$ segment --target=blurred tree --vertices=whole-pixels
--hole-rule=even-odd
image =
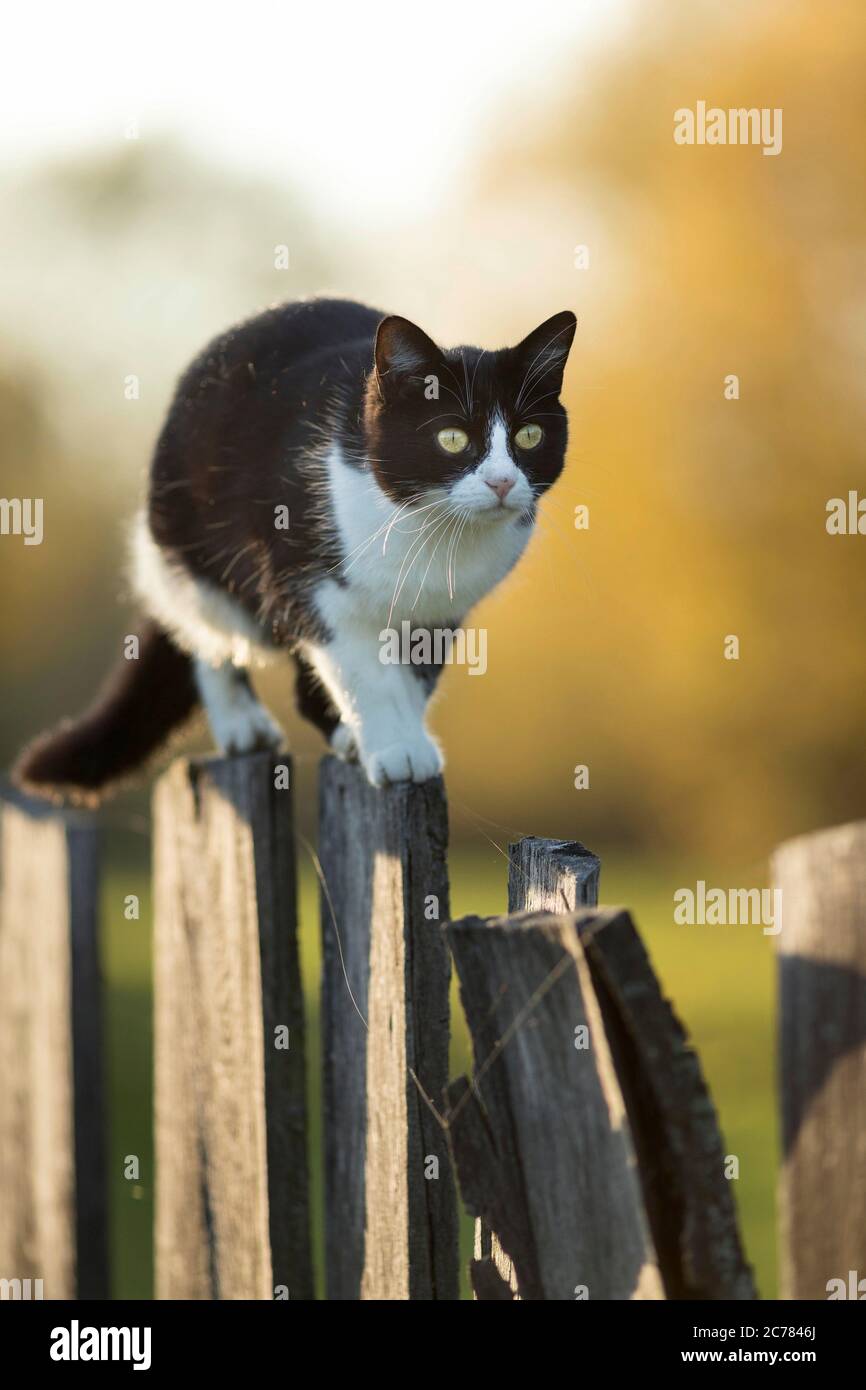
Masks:
[[[474,225],[496,228],[496,258],[511,267],[512,299],[491,311],[504,324],[522,324],[571,302],[581,321],[568,376],[573,444],[568,471],[543,508],[542,531],[526,570],[479,615],[490,623],[490,675],[486,682],[451,681],[440,724],[456,752],[450,782],[477,811],[531,828],[653,844],[700,845],[760,860],[769,842],[809,826],[864,814],[866,762],[866,539],[827,535],[825,502],[866,484],[863,461],[866,221],[864,149],[866,11],[851,2],[818,11],[809,5],[700,7],[675,3],[653,9],[653,20],[590,74],[575,54],[570,78],[540,129],[504,117],[479,179]],[[673,112],[702,98],[715,106],[783,108],[784,151],[768,158],[756,147],[680,147],[673,142]],[[571,788],[576,763],[590,765],[590,791]],[[573,507],[590,504],[590,530],[573,530]],[[723,658],[725,635],[740,636],[739,661]],[[575,269],[574,247],[589,245],[589,269]],[[725,399],[725,377],[739,376],[740,399]]]

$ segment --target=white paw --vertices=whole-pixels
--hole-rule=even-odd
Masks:
[[[443,759],[439,748],[424,732],[412,736],[376,749],[366,749],[362,755],[363,766],[369,782],[378,787],[405,781],[420,783],[435,777],[443,770]]]
[[[219,746],[226,755],[249,753],[258,750],[275,750],[284,743],[283,731],[265,708],[253,699],[248,701],[238,702],[220,712],[218,720],[211,717],[213,735]]]
[[[330,746],[335,755],[345,761],[355,761],[357,757],[357,747],[355,737],[349,726],[341,721],[335,728],[330,737]]]

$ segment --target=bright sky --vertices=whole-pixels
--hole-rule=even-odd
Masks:
[[[419,0],[301,0],[240,0],[230,5],[198,0],[149,0],[140,6],[119,0],[83,0],[64,6],[39,0],[7,11],[0,85],[0,163],[22,165],[41,155],[104,145],[122,137],[127,121],[138,121],[142,139],[172,132],[209,157],[306,185],[324,211],[365,218],[388,208],[414,216],[432,204],[481,133],[495,135],[494,114],[510,96],[528,113],[544,103],[545,90],[559,79],[570,53],[613,40],[628,22],[632,0],[438,0],[427,6]]]

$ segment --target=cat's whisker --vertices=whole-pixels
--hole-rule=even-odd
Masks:
[[[449,538],[445,561],[445,576],[449,591],[449,598],[453,599],[453,590],[449,578],[450,568],[450,557],[455,537],[457,533],[462,514],[462,512],[458,512],[454,514],[453,524],[447,534]]]
[[[390,607],[386,626],[390,627],[393,616],[394,609],[404,586],[418,557],[423,550],[426,544],[439,529],[447,524],[453,514],[449,512],[444,518],[436,515],[428,520],[418,539],[411,543],[402,561]]]
[[[436,554],[440,546],[442,541],[449,532],[444,531],[439,537],[434,547],[423,576],[417,593],[411,609],[413,613],[420,599],[429,572]]]
[[[423,507],[414,509],[410,514],[412,516],[418,515],[423,512],[427,511],[434,507],[441,506],[444,499],[435,499]],[[385,555],[388,541],[390,537],[391,531],[399,518],[395,517],[390,523],[387,530],[383,544],[382,552],[383,556]]]
[[[410,669],[381,672],[374,627],[392,587],[388,625],[411,615],[427,629],[453,627],[518,563],[530,531],[515,524],[519,512],[492,513],[488,486],[501,495],[522,476],[504,428],[520,410],[565,418],[548,383],[559,384],[576,320],[569,312],[548,320],[516,348],[488,354],[473,346],[443,350],[407,319],[346,301],[317,300],[277,306],[215,337],[182,375],[154,453],[148,507],[135,526],[132,582],[149,618],[141,637],[148,659],[123,665],[97,712],[34,744],[17,766],[21,779],[48,790],[98,795],[162,745],[200,703],[207,711],[217,743],[226,754],[279,745],[280,733],[239,668],[279,654],[296,658],[298,711],[329,737],[341,715],[368,780],[377,787],[410,777],[420,783],[441,771],[441,756],[425,729],[424,708],[430,693]],[[475,448],[448,465],[431,436],[438,420],[471,421]],[[564,466],[564,429],[550,434],[542,468],[522,470],[553,482]],[[523,484],[515,495],[530,503],[520,515],[535,522],[534,493]],[[463,561],[460,600],[456,600],[461,541],[472,530]],[[290,527],[279,521],[281,500],[290,504]],[[393,691],[393,707],[383,712],[383,692]],[[432,402],[437,413],[416,423]]]
[[[455,394],[460,402],[465,415],[469,418],[468,402],[459,395],[460,385],[457,377],[449,362],[443,358],[442,364],[450,374],[457,390],[451,394]],[[451,389],[447,387],[443,389]]]
[[[454,523],[451,529],[445,561],[445,577],[449,592],[449,599],[453,599],[453,591],[450,579],[450,557],[455,537],[459,528],[460,514],[455,515]]]
[[[469,509],[464,509],[454,538],[449,549],[449,561],[450,565],[449,578],[449,596],[452,602],[456,591],[456,562],[461,538],[471,515]]]
[[[520,405],[523,395],[531,377],[539,373],[542,375],[554,365],[553,361],[543,361],[538,369],[535,369],[535,363],[547,353],[554,342],[566,332],[573,332],[573,323],[567,323],[544,344],[530,364],[515,402],[516,409]]]
[[[460,412],[463,417],[469,419],[469,414],[466,405],[458,391],[454,390],[446,385],[440,382],[439,389],[447,392],[453,396],[460,406]]]
[[[453,600],[452,559],[453,555],[454,543],[459,531],[459,525],[462,518],[462,513],[458,513],[446,553],[446,563],[445,567],[446,581],[450,600]]]
[[[416,432],[442,418],[452,418],[452,412],[444,412],[423,422],[416,427]]]
[[[476,377],[481,360],[485,354],[486,350],[481,350],[480,354],[476,362],[472,378],[469,395],[469,400],[470,416],[471,418],[474,400],[474,389]]]
[[[395,517],[389,514],[374,533],[354,548],[340,561],[325,573],[331,573],[343,567],[346,573],[361,558],[361,554],[376,540],[389,525],[393,524]],[[397,508],[397,516],[414,502],[424,496],[424,492],[414,494]],[[345,566],[345,561],[349,559],[355,556],[351,564]],[[374,485],[370,488],[370,492],[381,491]]]
[[[520,406],[520,414],[524,416],[530,413],[536,413],[534,407],[540,402],[552,396],[555,397],[559,395],[558,391],[554,390],[535,397],[530,401],[525,403]]]
[[[465,403],[458,391],[456,391],[439,381],[438,386],[439,391],[445,390],[454,397],[460,406],[460,414],[465,418],[469,418]],[[426,382],[426,378],[418,376],[412,376],[410,380],[421,382]],[[452,370],[447,362],[442,363],[450,372]],[[451,372],[452,377],[459,388],[459,383]]]
[[[463,535],[467,527],[471,522],[472,518],[472,513],[467,509],[457,537],[452,564],[453,590],[456,594],[456,566],[460,543]]]

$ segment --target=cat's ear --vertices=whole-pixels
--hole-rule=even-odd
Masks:
[[[416,325],[407,319],[396,315],[389,315],[382,320],[377,331],[375,347],[375,363],[378,375],[387,382],[389,375],[403,376],[418,373],[440,359],[442,353],[433,340]]]
[[[524,372],[524,382],[531,386],[544,384],[545,392],[560,391],[565,366],[577,326],[577,319],[572,311],[566,310],[551,317],[530,333],[514,350]]]

